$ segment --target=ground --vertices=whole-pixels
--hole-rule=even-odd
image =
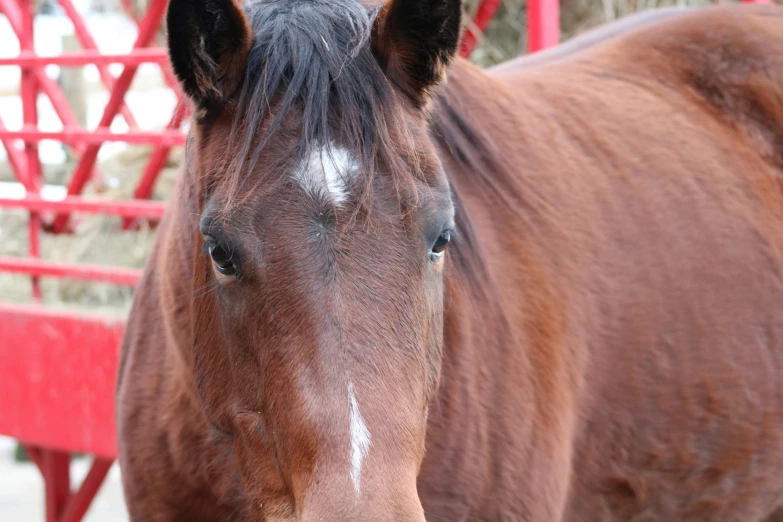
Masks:
[[[20,463],[13,460],[15,443],[10,439],[0,436],[0,519],[4,522],[45,522],[43,480],[35,465],[29,462]],[[83,522],[127,522],[128,518],[122,494],[119,467],[115,464],[108,474],[104,483]],[[72,481],[79,484],[88,471],[90,459],[77,459],[71,466]]]

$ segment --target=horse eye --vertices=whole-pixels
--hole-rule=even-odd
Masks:
[[[221,246],[216,242],[212,240],[207,240],[207,247],[209,254],[217,269],[220,273],[228,276],[235,275],[237,271],[231,255]]]
[[[451,240],[451,231],[445,229],[439,236],[432,248],[430,254],[430,258],[434,261],[439,259],[443,257],[446,248]]]

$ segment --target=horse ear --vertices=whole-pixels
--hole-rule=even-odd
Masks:
[[[460,37],[462,5],[460,0],[389,0],[380,10],[375,22],[372,43],[373,51],[388,77],[420,107],[427,103],[434,88],[445,80],[447,68],[457,51]]]
[[[167,19],[168,44],[170,57],[174,71],[181,83],[186,94],[201,106],[219,105],[226,102],[238,87],[241,81],[247,55],[252,43],[251,29],[241,8],[235,0],[171,0],[168,8]]]

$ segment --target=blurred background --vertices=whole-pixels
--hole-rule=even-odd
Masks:
[[[132,227],[123,226],[122,217],[79,214],[67,234],[40,234],[41,258],[60,262],[141,269],[155,233],[147,222],[138,222]],[[45,490],[39,471],[22,448],[13,439],[0,435],[0,522],[45,520]],[[138,35],[138,22],[147,11],[149,0],[72,0],[72,4],[101,54],[127,54]],[[160,146],[114,142],[101,145],[96,166],[82,193],[86,196],[121,201],[133,198],[140,176]],[[132,294],[131,286],[46,277],[40,280],[40,303],[54,310],[79,311],[122,319],[128,311]],[[158,131],[167,127],[179,102],[157,63],[141,64],[124,100],[140,131]],[[97,128],[110,95],[96,65],[64,67],[48,64],[45,74],[59,85],[79,125],[87,130]],[[504,0],[496,12],[470,58],[482,67],[495,64],[524,52],[528,47],[526,0]],[[561,42],[596,25],[642,10],[675,5],[705,5],[707,0],[563,0],[560,9]],[[50,56],[82,49],[84,41],[76,36],[72,19],[55,0],[37,0],[34,5],[34,48],[38,55]],[[57,141],[42,141],[38,147],[43,175],[42,198],[61,200],[78,161],[78,150]],[[29,242],[28,211],[0,206],[0,256],[19,258],[28,256]],[[0,118],[6,129],[22,129],[24,120],[19,66],[0,67]],[[127,519],[123,506],[117,464],[110,468],[105,481],[84,520],[108,522]],[[29,275],[0,271],[0,302],[25,305],[35,301]],[[174,146],[159,158],[162,168],[149,196],[154,202],[167,200],[182,159],[182,147]],[[17,180],[4,147],[0,147],[0,198],[25,198],[25,187]],[[21,45],[6,14],[0,14],[0,59],[18,57]],[[42,94],[37,97],[38,130],[54,132],[64,129],[48,97]],[[92,460],[75,454],[69,465],[72,484],[79,484],[89,471]],[[109,127],[114,132],[126,132],[130,128],[124,117],[116,116]],[[479,0],[466,1],[468,28],[479,5]],[[160,28],[155,34],[153,46],[162,47],[166,41]],[[115,78],[123,71],[124,65],[114,63],[107,68]],[[0,7],[11,5],[17,0],[1,0]],[[0,359],[0,381],[5,377]],[[14,340],[26,332],[14,332]],[[178,127],[186,131],[186,123]]]

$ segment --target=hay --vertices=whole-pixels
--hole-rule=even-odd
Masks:
[[[122,230],[122,218],[110,216],[74,214],[76,227],[73,233],[56,235],[43,233],[40,238],[42,259],[71,263],[134,268],[142,268],[154,240],[154,231],[145,225],[137,230]],[[133,291],[126,287],[66,279],[41,278],[42,303],[55,308],[82,308],[103,313],[122,315],[128,311]],[[93,181],[85,188],[85,195],[114,200],[126,200],[132,197],[135,185],[149,158],[153,147],[130,147],[125,150],[100,163],[101,178]],[[23,211],[1,209],[0,214],[0,256],[25,256],[28,251],[28,237],[27,214]],[[1,299],[6,302],[26,303],[31,300],[31,286],[29,277],[0,272]],[[182,157],[182,147],[172,149],[168,163],[158,180],[152,198],[165,202],[172,189]],[[58,173],[63,169],[51,168],[44,171]]]
[[[91,216],[80,222],[72,235],[59,235],[43,234],[41,238],[41,252],[44,259],[72,263],[141,268],[151,245],[154,235],[148,228],[137,231],[121,231],[120,218],[111,218]],[[127,311],[132,295],[131,289],[108,284],[100,284],[67,279],[41,278],[43,304],[57,308],[84,308],[93,311],[99,308],[102,313],[123,314]],[[7,211],[0,214],[0,235],[3,239],[0,248],[0,255],[20,256],[26,254],[28,246],[27,216],[23,213]],[[0,272],[0,286],[3,290],[2,301],[7,302],[27,303],[31,300],[31,285],[29,277]]]

